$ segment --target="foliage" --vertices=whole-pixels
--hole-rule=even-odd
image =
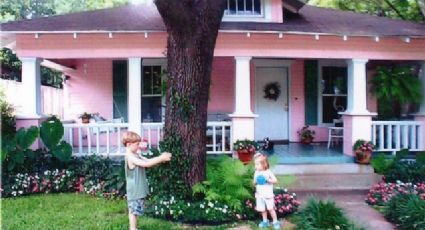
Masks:
[[[70,230],[81,229],[102,230],[106,229],[113,230],[120,230],[129,229],[129,224],[127,212],[127,203],[123,200],[116,200],[94,199],[90,196],[79,194],[44,194],[24,197],[17,199],[2,199],[2,226],[8,229],[53,229]],[[163,230],[182,229],[182,225],[178,223],[165,221],[142,216],[138,218],[138,228],[150,230],[159,229]]]
[[[195,196],[202,195],[207,201],[218,200],[228,205],[233,209],[238,211],[242,210],[242,201],[253,198],[253,191],[252,176],[254,173],[254,169],[252,165],[244,166],[241,161],[235,160],[228,156],[221,156],[216,159],[209,159],[207,165],[207,180],[197,184],[192,188]]]
[[[349,221],[340,208],[337,207],[334,201],[330,200],[326,201],[319,200],[318,202],[315,198],[310,198],[307,202],[306,206],[299,211],[296,215],[294,219],[298,229],[302,230],[319,229],[362,229],[355,226]]]
[[[194,113],[195,109],[195,106],[191,104],[189,98],[187,97],[178,95],[174,90],[172,96],[170,99],[170,106],[172,110],[176,112],[176,115],[180,117],[183,121],[187,122],[193,111]]]
[[[8,103],[5,99],[6,98],[3,89],[0,89],[0,108],[1,116],[0,120],[1,124],[1,128],[0,132],[1,140],[3,140],[10,137],[11,136],[15,135],[16,131],[16,122],[14,113],[14,109],[12,105]]]
[[[64,162],[69,161],[72,153],[72,146],[63,140],[61,140],[64,134],[64,128],[62,124],[59,119],[53,116],[49,118],[43,122],[40,128],[40,136],[45,146],[49,149],[53,156],[57,157],[59,159]]]
[[[4,169],[10,172],[23,170],[25,165],[24,163],[28,160],[32,160],[36,157],[36,153],[29,148],[35,141],[38,136],[39,131],[37,127],[33,126],[27,129],[21,127],[12,138],[11,136],[4,139],[2,143],[1,155],[3,168],[2,169],[4,172]]]
[[[372,151],[375,147],[373,143],[372,142],[359,139],[360,140],[357,140],[353,146],[353,151],[363,151],[361,152],[368,151]]]
[[[411,69],[407,67],[401,67],[397,66],[391,67],[377,67],[377,71],[375,75],[370,81],[371,85],[371,92],[377,97],[379,104],[378,112],[381,119],[401,118],[401,105],[412,103],[420,103],[423,96],[423,90],[419,79],[415,76],[413,74]]]
[[[425,2],[422,0],[413,1],[411,0],[394,0],[372,1],[357,1],[335,0],[310,0],[308,4],[314,5],[350,11],[369,14],[379,16],[383,16],[387,17],[400,19],[421,22],[419,21],[424,21],[425,15]]]
[[[301,129],[297,131],[298,134],[301,140],[310,139],[314,140],[315,131],[308,128],[310,127],[308,125],[301,128]]]
[[[425,164],[417,161],[416,162],[412,161],[399,161],[385,173],[384,176],[386,182],[394,182],[398,180],[405,182],[409,182],[413,183],[424,182],[425,180]]]
[[[184,181],[183,177],[188,174],[190,166],[192,161],[191,158],[184,154],[182,150],[182,142],[181,138],[177,135],[173,135],[160,142],[160,148],[162,152],[171,152],[173,156],[170,162],[159,165],[148,170],[147,171],[149,186],[151,187],[152,195],[157,196],[178,196],[178,198],[186,198],[191,196],[191,191],[189,185]],[[153,152],[153,158],[160,155],[159,149],[151,149],[152,154]]]
[[[395,154],[397,155],[393,158],[389,157],[389,158],[384,154],[382,153],[376,157],[377,158],[372,159],[371,163],[374,168],[375,172],[380,174],[384,174],[392,168],[398,162],[409,153],[408,149],[402,149]]]
[[[408,183],[403,183],[398,181],[395,183],[391,183],[381,182],[374,185],[369,191],[366,199],[366,203],[370,205],[377,205],[381,206],[386,204],[388,202],[395,196],[398,194],[406,194],[410,193],[415,194],[425,200],[425,182],[420,182],[416,184]]]
[[[233,148],[235,151],[240,150],[246,149],[247,150],[254,152],[259,149],[257,142],[246,139],[242,140],[238,140],[233,144]]]
[[[297,195],[294,193],[290,194],[287,189],[282,189],[284,188],[276,187],[278,188],[274,188],[274,197],[275,209],[278,217],[284,217],[297,211],[297,210],[301,203],[297,199]],[[255,209],[255,205],[253,200],[246,200],[245,204],[251,211],[255,213],[255,217],[258,217],[258,213]],[[248,213],[249,212],[245,211],[244,214]]]
[[[425,200],[414,194],[398,194],[389,201],[386,206],[384,210],[385,217],[397,225],[397,229],[425,229]]]
[[[233,209],[224,203],[216,200],[208,200],[190,201],[177,199],[173,196],[168,197],[163,197],[150,200],[146,212],[148,216],[170,220],[174,220],[191,223],[216,224],[235,220],[236,215]]]

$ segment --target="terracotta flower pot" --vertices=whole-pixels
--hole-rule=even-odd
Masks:
[[[307,145],[311,144],[313,142],[313,138],[303,138],[305,139],[301,139],[301,143]]]
[[[247,164],[252,160],[253,156],[255,153],[256,152],[250,151],[247,149],[242,149],[237,151],[239,159],[243,164]]]
[[[90,118],[82,118],[82,123],[86,124],[90,123]]]
[[[356,152],[355,150],[356,158],[356,162],[360,164],[370,164],[371,156],[372,156],[372,152],[370,151],[363,151],[357,150]]]

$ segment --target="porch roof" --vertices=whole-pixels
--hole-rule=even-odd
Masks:
[[[350,12],[329,9],[305,5],[296,14],[285,10],[283,23],[239,22],[222,22],[220,32],[239,31],[256,31],[260,32],[271,31],[300,34],[311,33],[337,35],[360,36],[398,36],[425,37],[425,24],[416,23]],[[165,31],[166,29],[161,17],[154,5],[149,6],[143,5],[127,5],[121,7],[46,17],[27,20],[17,21],[0,24],[0,32],[5,33],[17,34],[24,33],[59,33],[82,32],[92,33],[109,32],[136,32]]]

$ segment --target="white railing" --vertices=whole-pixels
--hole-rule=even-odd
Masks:
[[[391,151],[394,155],[396,151],[403,149],[408,149],[411,151],[423,151],[424,149],[423,137],[424,133],[424,128],[421,122],[411,121],[372,121],[372,142],[377,147],[376,151]]]
[[[125,153],[125,149],[121,142],[122,133],[128,129],[128,123],[93,123],[87,124],[74,123],[70,124],[64,124],[64,140],[69,143],[70,143],[73,148],[73,155],[80,156],[90,155],[92,154],[110,156],[121,156]],[[207,154],[213,154],[232,153],[231,135],[232,135],[232,122],[207,122]],[[154,147],[158,147],[159,141],[161,141],[163,137],[163,123],[142,123],[141,137],[148,142],[149,148]]]

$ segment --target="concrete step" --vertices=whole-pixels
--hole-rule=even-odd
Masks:
[[[272,171],[277,175],[304,175],[327,174],[350,174],[354,173],[360,174],[364,173],[368,174],[370,173],[374,173],[373,167],[369,165],[363,165],[352,163],[343,163],[341,164],[284,164],[280,164],[273,166]]]

